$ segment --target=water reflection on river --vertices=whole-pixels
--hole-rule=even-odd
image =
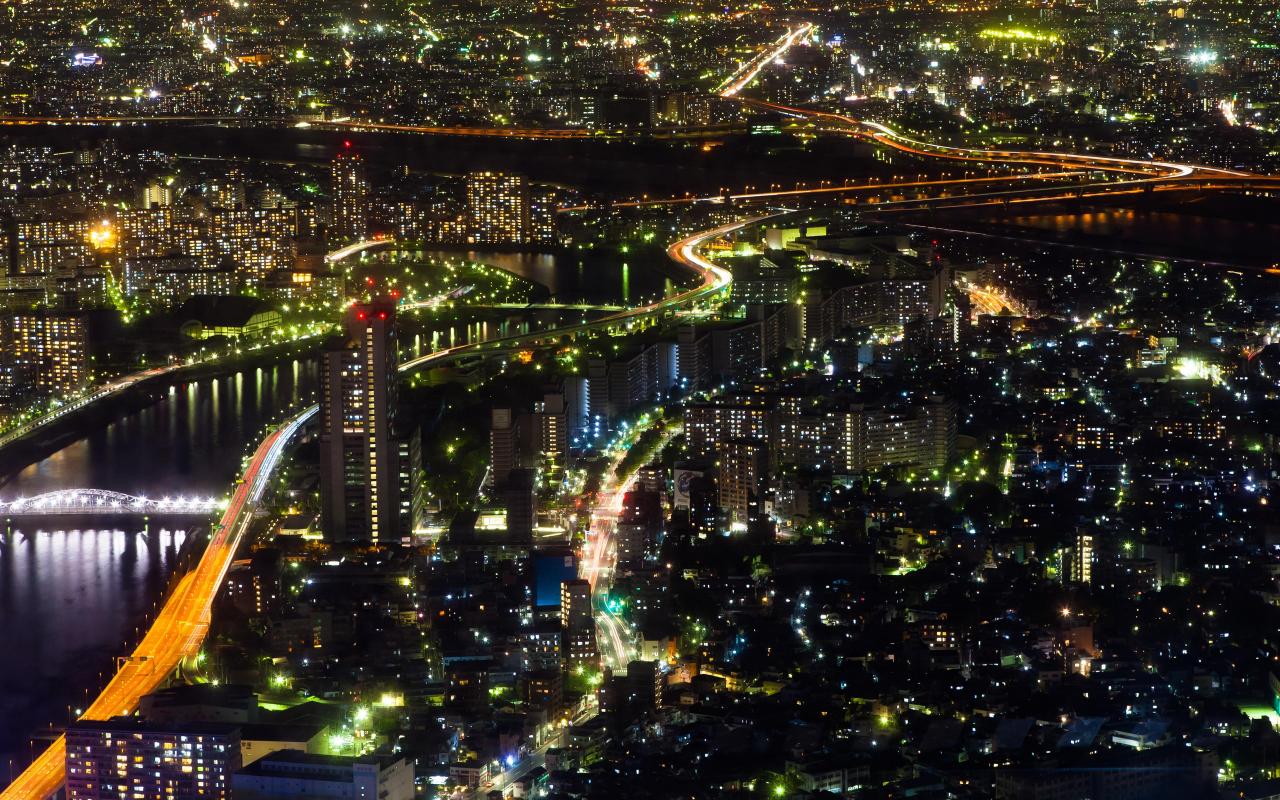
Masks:
[[[10,757],[20,766],[27,756],[26,736],[32,731],[60,723],[100,685],[100,673],[111,670],[113,657],[125,654],[138,626],[164,591],[189,525],[206,526],[208,521],[156,520],[152,534],[143,533],[143,520],[106,516],[71,519],[17,519],[0,542],[0,642],[6,654],[0,661],[0,782],[7,782]],[[246,447],[264,426],[286,411],[314,400],[318,368],[312,360],[295,360],[274,366],[249,368],[227,376],[175,385],[156,403],[97,430],[11,476],[0,494],[6,499],[65,488],[96,488],[157,497],[167,494],[224,495],[233,482]]]
[[[996,220],[1003,224],[1049,231],[1061,238],[1073,235],[1087,237],[1095,245],[1102,238],[1120,248],[1141,251],[1151,250],[1154,255],[1177,256],[1258,266],[1271,264],[1280,245],[1280,225],[1224,217],[1117,208],[1072,213],[1002,216]]]

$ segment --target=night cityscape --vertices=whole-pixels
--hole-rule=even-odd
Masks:
[[[632,800],[1280,800],[1280,0],[855,0],[830,4],[261,0],[7,0],[0,24],[0,800]]]

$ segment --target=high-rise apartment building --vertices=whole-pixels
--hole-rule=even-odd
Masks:
[[[321,405],[321,478],[324,534],[331,540],[368,540],[380,543],[399,539],[401,472],[404,467],[400,444],[394,439],[392,423],[395,411],[397,354],[394,335],[395,311],[391,302],[377,302],[353,305],[348,311],[345,336],[325,351]]]
[[[568,427],[564,394],[552,393],[545,395],[543,400],[536,405],[534,414],[537,440],[536,445],[539,459],[546,475],[551,478],[558,478],[564,467],[568,443]]]
[[[684,424],[687,451],[692,458],[705,459],[716,456],[718,442],[739,439],[769,441],[774,427],[775,412],[766,402],[744,397],[736,397],[728,400],[689,406],[684,411]]]
[[[759,441],[734,439],[720,442],[717,450],[719,479],[718,483],[720,507],[729,520],[731,529],[744,529],[749,520],[759,515],[768,483],[768,446]]]
[[[490,445],[490,469],[487,479],[490,487],[500,487],[504,485],[512,471],[516,468],[518,460],[517,430],[513,410],[509,408],[494,408],[491,412]]]
[[[857,443],[860,454],[852,459],[853,471],[871,471],[891,466],[910,465],[926,469],[941,469],[954,453],[956,414],[954,403],[939,400],[904,409],[883,409],[855,410],[848,413],[859,418],[855,424],[860,427],[861,443],[855,439],[846,444]],[[852,447],[838,448],[838,455],[852,453]]]
[[[218,800],[230,797],[231,775],[240,765],[240,735],[237,725],[212,723],[162,724],[126,717],[120,717],[106,721],[79,721],[66,731],[66,795],[69,800],[115,800],[120,797],[135,800]]]
[[[590,583],[583,578],[561,583],[560,622],[563,639],[562,651],[567,668],[572,669],[579,665],[595,665],[599,656],[596,643],[594,618],[592,612],[592,592]]]
[[[370,203],[370,191],[363,158],[355,153],[341,152],[331,161],[331,190],[332,216],[329,239],[336,242],[354,242],[367,238]]]
[[[149,209],[172,206],[173,202],[173,193],[171,185],[165,182],[153,181],[145,186],[142,191],[142,204],[144,209]]]
[[[1087,531],[1081,531],[1077,533],[1075,546],[1072,553],[1072,561],[1071,578],[1076,582],[1088,585],[1093,584],[1096,556],[1094,534]]]
[[[209,214],[207,221],[208,238],[222,258],[234,263],[246,285],[256,285],[274,271],[292,267],[295,260],[295,241],[297,234],[296,213],[291,209],[256,209],[233,208],[216,210]]]
[[[524,244],[532,241],[531,204],[529,186],[525,176],[493,172],[478,172],[468,174],[466,182],[466,195],[470,221],[469,242],[480,244]]]
[[[17,273],[22,275],[47,274],[59,268],[89,266],[92,262],[92,249],[90,243],[90,221],[84,218],[62,219],[17,219],[14,224],[15,265]]]
[[[555,192],[548,188],[531,189],[530,220],[531,224],[530,233],[530,242],[537,244],[555,245],[557,241],[557,200]]]
[[[25,365],[34,376],[38,390],[53,393],[72,392],[82,387],[89,379],[88,320],[84,315],[41,312],[12,314],[6,327],[6,347],[16,363]]]

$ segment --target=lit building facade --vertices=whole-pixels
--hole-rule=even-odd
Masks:
[[[331,540],[395,541],[399,539],[401,452],[391,432],[395,404],[397,359],[394,332],[394,305],[384,302],[353,305],[348,311],[345,338],[325,351],[321,407],[320,451],[324,534]]]
[[[599,658],[595,635],[595,623],[592,615],[591,586],[587,580],[578,579],[570,581],[564,581],[561,585],[560,618],[563,641],[563,652],[566,668],[573,669],[580,665],[596,665]]]
[[[471,228],[467,240],[477,244],[524,244],[532,241],[530,188],[526,176],[492,172],[469,173],[466,182],[466,194]]]
[[[230,797],[231,775],[240,765],[239,728],[229,724],[201,724],[167,725],[122,717],[106,721],[81,721],[72,725],[66,732],[66,795],[69,800],[114,800],[121,797],[136,800],[217,800]]]
[[[35,375],[37,388],[46,392],[72,392],[82,387],[89,379],[88,320],[84,315],[35,312],[14,314],[10,319],[8,329],[8,347],[16,362],[30,365]]]
[[[764,403],[756,404],[743,400],[743,402],[696,405],[686,408],[684,415],[684,427],[686,438],[686,450],[692,458],[708,459],[717,455],[718,444],[722,441],[737,440],[769,441],[772,435],[774,411]]]
[[[331,163],[331,187],[332,217],[330,231],[330,239],[335,242],[355,242],[367,238],[370,203],[370,190],[363,158],[357,154],[344,152],[338,154]]]

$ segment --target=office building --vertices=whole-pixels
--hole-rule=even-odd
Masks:
[[[570,548],[537,549],[531,554],[530,563],[532,574],[532,590],[535,608],[539,616],[559,620],[562,616],[563,584],[577,579],[578,571],[577,559]]]
[[[66,795],[69,800],[216,800],[230,797],[231,775],[240,765],[240,735],[237,725],[221,723],[168,724],[151,722],[129,717],[119,717],[106,721],[78,721],[68,728],[66,735]]]
[[[341,152],[331,161],[331,188],[332,216],[329,237],[332,242],[352,242],[364,240],[368,235],[368,223],[370,207],[370,191],[363,158],[355,153]]]
[[[652,661],[633,660],[628,664],[625,684],[628,694],[629,705],[644,710],[655,710],[662,705],[662,695],[665,684],[665,675],[662,670],[660,662]]]
[[[389,302],[354,304],[348,311],[345,335],[325,350],[320,422],[321,482],[323,509],[322,527],[328,540],[362,540],[386,542],[399,540],[400,449],[393,435],[393,418],[395,409],[397,356],[394,332],[395,310]]]
[[[353,757],[309,754],[299,750],[282,750],[271,754],[236,772],[231,780],[236,800],[269,800],[315,798],[338,798],[357,800],[411,800],[414,796],[413,763],[406,758],[389,756],[369,756]]]
[[[537,513],[534,472],[528,469],[514,469],[509,472],[503,484],[500,485],[499,490],[506,513],[507,535],[512,544],[528,544],[532,542]]]
[[[529,186],[525,176],[492,172],[469,173],[466,180],[466,196],[470,221],[469,242],[477,244],[526,244],[532,240],[531,206]]]

